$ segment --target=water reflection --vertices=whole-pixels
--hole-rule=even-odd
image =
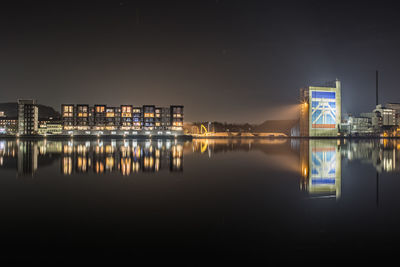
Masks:
[[[376,171],[380,173],[385,172],[400,172],[400,140],[392,139],[384,139],[379,141],[373,140],[364,140],[360,141],[344,142],[342,152],[342,156],[349,161],[353,161],[358,160],[365,163],[371,164],[375,167]]]
[[[17,175],[34,175],[38,168],[51,164],[56,161],[60,161],[61,173],[67,175],[71,175],[77,173],[93,173],[98,174],[118,172],[124,175],[128,175],[139,172],[157,172],[165,169],[174,172],[179,172],[183,170],[183,143],[172,141],[153,141],[123,140],[119,141],[115,140],[79,141],[45,141],[0,141],[0,167],[6,169],[17,168]]]
[[[265,139],[256,140],[246,139],[235,139],[195,140],[191,142],[182,142],[174,140],[137,140],[105,140],[83,141],[74,140],[60,141],[40,140],[42,141],[0,140],[0,168],[16,170],[17,175],[34,175],[39,168],[59,163],[61,173],[66,175],[92,173],[96,174],[117,173],[124,175],[129,175],[140,172],[158,172],[164,170],[172,172],[183,172],[183,166],[184,154],[199,154],[211,159],[218,154],[233,152],[262,152],[268,159],[268,164],[276,168],[299,173],[300,181],[300,189],[313,197],[334,197],[339,198],[341,193],[341,178],[342,160],[349,162],[357,161],[374,166],[377,172],[400,172],[400,142],[396,140],[331,140]]]
[[[334,197],[339,198],[341,190],[341,166],[340,147],[336,140],[306,140],[296,141],[300,143],[300,169],[301,177],[300,188],[315,197]]]

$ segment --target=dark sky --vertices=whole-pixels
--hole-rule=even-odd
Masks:
[[[102,103],[112,105],[128,104],[185,105],[185,117],[186,121],[201,120],[213,120],[239,122],[261,122],[268,119],[289,117],[299,99],[299,88],[314,82],[330,81],[338,78],[342,81],[343,111],[354,113],[372,110],[375,102],[375,70],[380,69],[381,102],[400,102],[399,78],[400,74],[400,10],[394,2],[380,1],[371,2],[333,1],[252,1],[248,0],[124,1],[71,1],[1,1],[0,9],[0,102],[14,101],[18,98],[36,98],[39,103],[53,106],[59,111],[61,103]]]

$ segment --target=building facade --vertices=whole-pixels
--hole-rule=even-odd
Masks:
[[[158,107],[154,105],[145,105],[141,107],[136,107],[132,105],[122,105],[118,107],[110,107],[106,105],[98,105],[90,106],[86,104],[81,104],[77,105],[71,104],[62,104],[61,110],[63,133],[73,135],[71,134],[118,135],[127,135],[144,134],[148,135],[179,134],[183,133],[184,106]]]
[[[396,120],[396,125],[399,126],[400,126],[400,103],[388,103],[384,106],[387,108],[394,110],[396,115],[395,114]]]
[[[10,134],[12,135],[17,133],[18,129],[18,118],[16,117],[9,117],[4,111],[0,111],[0,134]]]
[[[23,135],[30,135],[37,134],[38,130],[38,107],[35,100],[18,100],[18,134]]]
[[[341,85],[339,80],[324,85],[314,86],[310,86],[300,89],[301,108],[300,113],[300,136],[306,137],[331,136],[337,136],[339,133],[339,128],[341,121]]]
[[[63,127],[61,123],[62,122],[52,121],[41,121],[38,128],[38,134],[41,135],[59,135],[63,133]]]
[[[398,104],[390,103],[384,106],[380,104],[376,106],[372,112],[362,113],[358,116],[354,116],[350,115],[348,119],[343,121],[341,125],[341,133],[346,136],[346,135],[355,136],[373,136],[392,137],[400,135],[399,129],[399,108]]]
[[[372,115],[373,113],[372,122],[372,126],[376,129],[383,129],[394,127],[396,126],[396,111],[393,109],[385,107],[381,105],[377,105],[375,109],[373,110]]]

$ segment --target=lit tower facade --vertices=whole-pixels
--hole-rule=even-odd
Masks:
[[[304,137],[333,137],[338,135],[339,131],[339,127],[341,120],[341,84],[339,80],[334,81],[324,85],[314,86],[310,86],[300,89],[301,108],[300,115],[300,135]]]

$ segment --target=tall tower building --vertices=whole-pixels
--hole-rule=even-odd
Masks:
[[[339,132],[339,127],[341,120],[341,84],[339,80],[331,82],[324,85],[310,86],[300,89],[301,108],[300,115],[300,135],[304,137],[322,137],[337,136]]]
[[[35,100],[18,100],[18,133],[21,135],[29,135],[36,134],[38,130],[38,108]]]

